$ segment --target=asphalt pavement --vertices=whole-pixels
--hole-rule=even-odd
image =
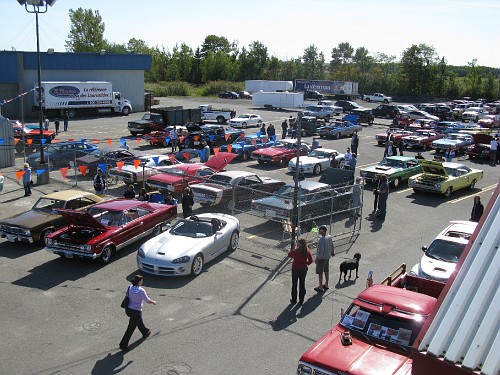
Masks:
[[[143,315],[146,324],[153,336],[143,341],[137,331],[131,339],[131,352],[121,352],[117,346],[127,326],[127,318],[120,306],[130,278],[137,273],[136,256],[140,243],[133,244],[120,251],[113,262],[105,267],[89,261],[64,259],[44,251],[41,245],[8,242],[0,238],[0,291],[2,324],[0,328],[0,373],[5,374],[175,374],[292,374],[302,353],[332,327],[339,320],[341,308],[347,308],[351,300],[365,288],[368,271],[373,270],[375,282],[380,281],[403,262],[413,267],[422,254],[421,247],[428,244],[452,219],[469,219],[473,196],[478,194],[485,206],[498,182],[500,167],[465,160],[466,165],[484,170],[484,178],[478,182],[474,191],[465,190],[457,192],[449,199],[439,196],[415,193],[404,185],[391,191],[388,201],[388,212],[385,222],[374,221],[370,214],[373,198],[370,185],[364,191],[365,207],[359,233],[337,237],[335,242],[337,255],[330,262],[331,276],[330,291],[320,295],[313,292],[318,280],[312,267],[308,272],[306,302],[302,307],[290,306],[291,267],[286,256],[286,247],[263,245],[268,232],[275,230],[266,223],[255,222],[259,230],[246,223],[237,251],[222,256],[208,265],[199,277],[165,278],[145,275],[144,286],[151,298],[157,300],[157,306],[145,305]],[[75,178],[71,173],[65,178],[57,171],[51,173],[51,184],[35,186],[33,196],[24,198],[22,186],[15,177],[15,167],[2,170],[6,179],[4,191],[0,195],[0,218],[28,210],[40,196],[64,188],[92,190],[91,176]],[[116,142],[125,136],[130,149],[151,152],[151,147],[127,134],[127,121],[142,117],[140,112],[126,117],[105,117],[97,119],[76,119],[70,122],[69,132],[60,134],[61,139],[96,139],[107,145],[107,137]],[[293,111],[269,111],[251,108],[251,100],[161,98],[161,105],[182,105],[186,108],[203,104],[234,109],[239,113],[258,113],[267,125],[271,121],[278,129],[283,119],[297,113]],[[383,150],[375,141],[375,134],[384,131],[390,121],[378,119],[376,126],[364,127],[360,134],[358,169],[382,160]],[[258,166],[254,161],[231,163],[228,168],[254,171],[260,175],[288,181],[292,179],[285,169]],[[358,252],[362,254],[358,279],[338,283],[339,263]],[[321,140],[322,146],[344,152],[350,143],[350,138],[336,140]],[[113,185],[109,193],[119,196],[124,192],[124,185]],[[17,157],[15,166],[20,169],[24,159]],[[422,154],[432,159],[432,150]],[[153,151],[163,153],[170,150],[161,148]]]

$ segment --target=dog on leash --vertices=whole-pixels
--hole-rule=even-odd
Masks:
[[[342,272],[344,275],[344,282],[346,282],[347,271],[349,271],[349,279],[351,279],[351,276],[352,270],[356,270],[356,278],[358,278],[358,274],[359,262],[361,258],[361,253],[358,253],[354,254],[353,259],[350,259],[345,261],[340,264],[340,270],[339,283],[340,283],[342,276]]]

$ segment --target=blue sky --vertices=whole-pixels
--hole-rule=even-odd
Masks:
[[[257,0],[185,0],[181,1],[159,0],[57,0],[54,6],[39,16],[41,51],[53,48],[57,51],[65,51],[64,45],[70,29],[68,10],[80,8],[98,10],[106,26],[104,35],[107,40],[117,43],[125,43],[131,38],[143,39],[151,46],[163,46],[167,49],[183,42],[194,49],[202,43],[206,35],[224,36],[230,41],[236,41],[240,48],[257,40],[267,46],[269,53],[283,59],[301,56],[305,48],[313,44],[329,59],[331,50],[341,42],[349,42],[354,48],[365,47],[373,54],[383,53],[400,58],[402,52],[413,44],[425,43],[434,47],[439,56],[444,56],[450,65],[465,65],[474,58],[478,59],[478,64],[500,68],[500,0],[422,0],[416,1],[398,0]],[[16,0],[0,0],[0,21],[3,29],[0,35],[0,50],[19,50],[32,51],[36,49],[35,28],[35,17],[24,10]]]

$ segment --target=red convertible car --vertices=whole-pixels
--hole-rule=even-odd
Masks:
[[[147,185],[160,190],[166,190],[178,195],[181,194],[184,187],[202,182],[215,173],[223,170],[223,168],[239,155],[225,152],[220,152],[215,156],[214,156],[204,163],[188,163],[175,165],[169,168],[166,168],[159,173],[147,179]]]
[[[396,145],[399,140],[399,139],[405,136],[413,135],[413,133],[415,132],[401,129],[390,129],[388,132],[380,133],[375,136],[378,145],[385,145],[388,134],[390,134],[390,139]]]
[[[425,130],[417,130],[413,135],[405,136],[402,138],[406,148],[419,147],[425,150],[432,145],[432,142],[436,140],[444,137],[444,134],[438,133],[433,131]]]
[[[177,215],[177,207],[172,205],[157,204],[134,200],[116,199],[95,205],[86,211],[58,210],[70,223],[70,225],[48,235],[46,242],[48,251],[68,258],[78,257],[96,259],[105,264],[109,263],[116,251],[152,233],[156,235],[161,233],[165,224]]]
[[[297,141],[294,139],[284,139],[279,141],[273,146],[268,148],[264,148],[256,150],[251,154],[251,158],[257,160],[259,164],[270,163],[278,164],[283,167],[288,166],[288,162],[293,158],[297,156]],[[303,156],[307,155],[311,150],[311,145],[305,142],[301,142],[300,155]]]

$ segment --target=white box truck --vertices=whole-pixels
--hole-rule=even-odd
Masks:
[[[124,98],[122,93],[118,92],[113,92],[112,83],[99,81],[94,82],[72,81],[50,82],[46,81],[41,83],[42,87],[42,107],[44,111],[49,117],[57,116],[61,116],[67,110],[69,117],[74,117],[79,113],[117,113],[127,115],[132,111],[132,106],[129,100]],[[34,89],[34,102],[33,111],[38,111],[38,91]]]
[[[304,98],[303,93],[275,92],[264,92],[260,91],[253,93],[252,102],[252,106],[257,107],[263,107],[267,109],[294,108],[299,108],[304,106]]]
[[[293,90],[293,81],[282,81],[260,80],[245,80],[245,91],[252,93],[260,91],[267,92],[280,92],[289,91]]]

